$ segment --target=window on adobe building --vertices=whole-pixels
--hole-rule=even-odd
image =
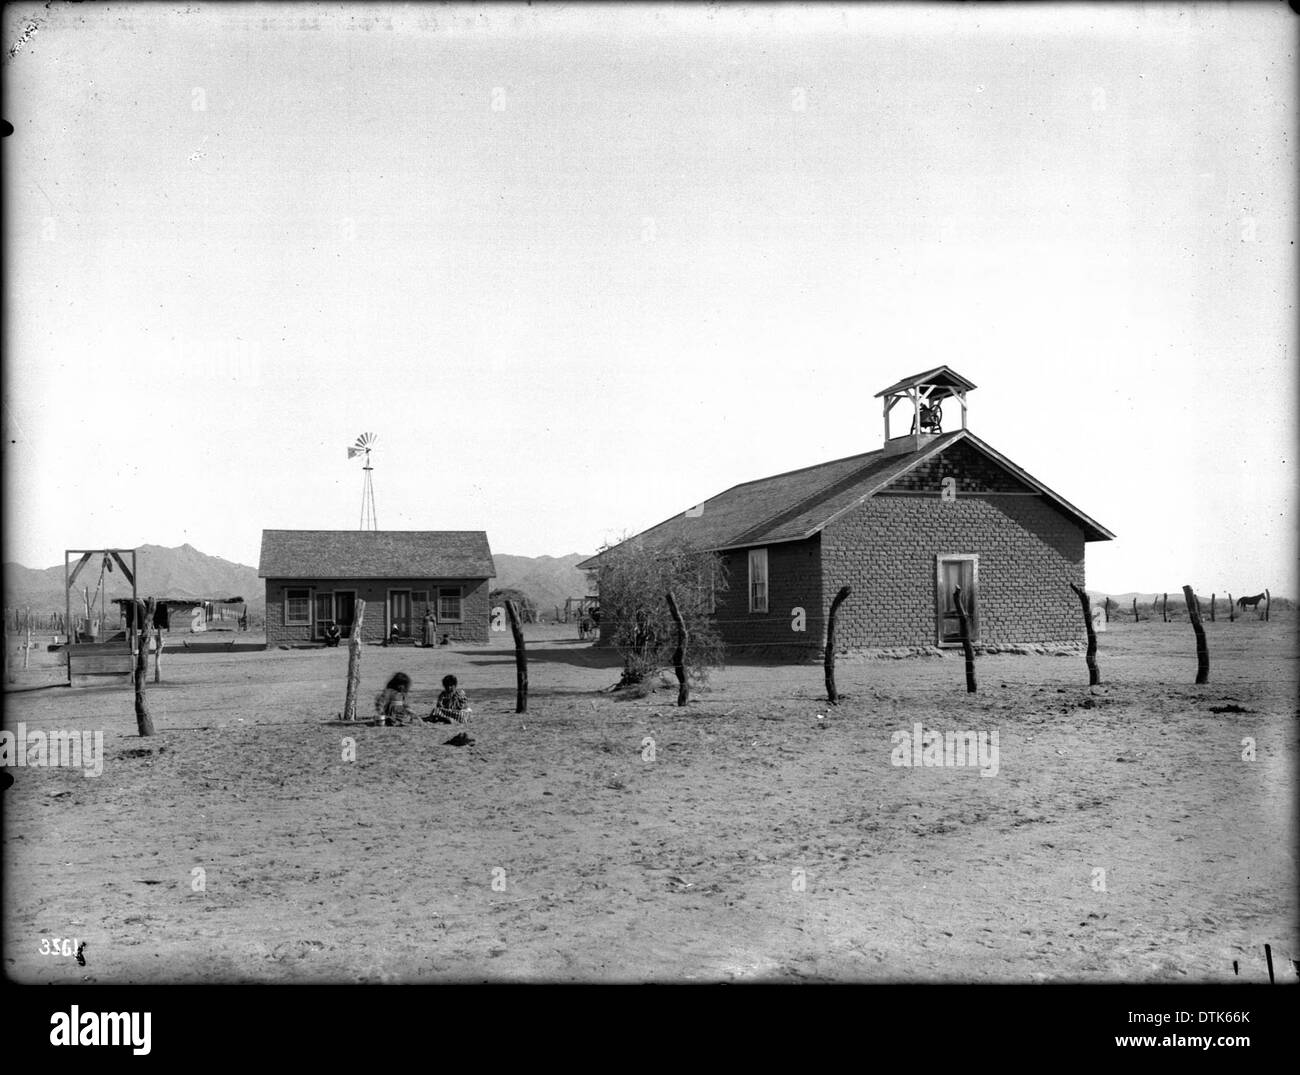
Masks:
[[[768,609],[768,550],[764,548],[749,550],[749,609],[751,613],[758,612],[766,613]]]
[[[286,589],[285,594],[285,626],[309,626],[311,622],[311,590],[304,588],[298,589]]]
[[[437,617],[439,622],[444,623],[450,622],[454,623],[462,621],[462,591],[460,587],[449,588],[443,587],[438,589],[438,606]]]

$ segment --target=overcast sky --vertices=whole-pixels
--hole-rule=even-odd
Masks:
[[[256,565],[262,528],[356,528],[363,474],[345,448],[373,431],[377,518],[381,529],[485,529],[496,553],[565,555],[647,527],[739,482],[878,448],[884,436],[876,390],[945,362],[980,386],[970,397],[970,429],[1119,536],[1088,547],[1087,582],[1098,590],[1296,591],[1296,18],[1285,5],[1062,7],[429,7],[417,5],[52,5],[5,9],[5,195],[5,560],[49,567],[70,547],[192,544],[204,552]]]

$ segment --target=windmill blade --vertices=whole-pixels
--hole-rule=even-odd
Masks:
[[[347,458],[351,459],[364,454],[364,449],[351,446],[349,446],[347,450]]]
[[[356,441],[356,448],[365,451],[369,451],[377,439],[374,433],[363,433]]]

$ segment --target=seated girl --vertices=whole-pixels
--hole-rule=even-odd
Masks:
[[[472,711],[466,693],[457,686],[457,677],[449,674],[442,679],[443,690],[439,695],[434,708],[426,720],[433,723],[450,723],[467,724]]]

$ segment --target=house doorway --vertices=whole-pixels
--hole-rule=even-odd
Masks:
[[[315,637],[324,638],[329,627],[334,624],[334,594],[330,592],[316,592],[315,597],[314,621]]]
[[[936,606],[939,645],[952,645],[961,643],[960,623],[953,595],[956,588],[960,587],[969,622],[970,640],[975,643],[979,641],[980,606],[978,576],[978,556],[969,554],[941,556],[937,557]]]
[[[340,630],[341,637],[350,638],[355,620],[355,604],[356,596],[355,591],[335,591],[334,596],[334,621]]]
[[[389,590],[389,627],[392,638],[411,638],[411,612],[412,606],[410,590]]]

